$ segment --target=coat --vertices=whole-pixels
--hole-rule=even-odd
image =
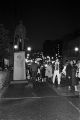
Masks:
[[[50,65],[48,65],[45,72],[45,76],[47,76],[49,78],[53,77],[52,76],[52,66]]]

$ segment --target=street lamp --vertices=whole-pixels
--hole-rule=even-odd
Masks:
[[[31,47],[27,47],[27,51],[31,51]]]
[[[14,48],[15,50],[18,49],[18,45],[14,45]]]
[[[80,48],[76,47],[74,48],[75,52],[78,52],[80,50],[78,49]]]

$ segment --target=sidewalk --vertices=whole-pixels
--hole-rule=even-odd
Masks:
[[[1,99],[3,95],[8,89],[9,85],[16,85],[20,84],[18,85],[24,84],[28,84],[28,81],[26,80],[17,80],[13,81],[13,79],[10,83],[10,84],[1,88],[0,91],[0,97]]]
[[[68,87],[63,87],[59,86],[61,87],[57,87],[54,85],[49,85],[52,89],[56,91],[58,95],[65,96],[80,96],[80,92],[74,92],[68,89]]]

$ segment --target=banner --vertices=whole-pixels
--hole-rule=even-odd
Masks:
[[[23,52],[15,52],[14,55],[14,67],[13,80],[25,80],[26,79],[26,75],[25,64],[25,52],[21,51]]]

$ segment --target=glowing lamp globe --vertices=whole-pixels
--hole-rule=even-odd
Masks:
[[[79,51],[79,48],[77,47],[75,47],[75,52]]]
[[[18,49],[18,45],[14,45],[14,49]]]
[[[29,47],[28,46],[27,51],[31,51],[31,47]]]

